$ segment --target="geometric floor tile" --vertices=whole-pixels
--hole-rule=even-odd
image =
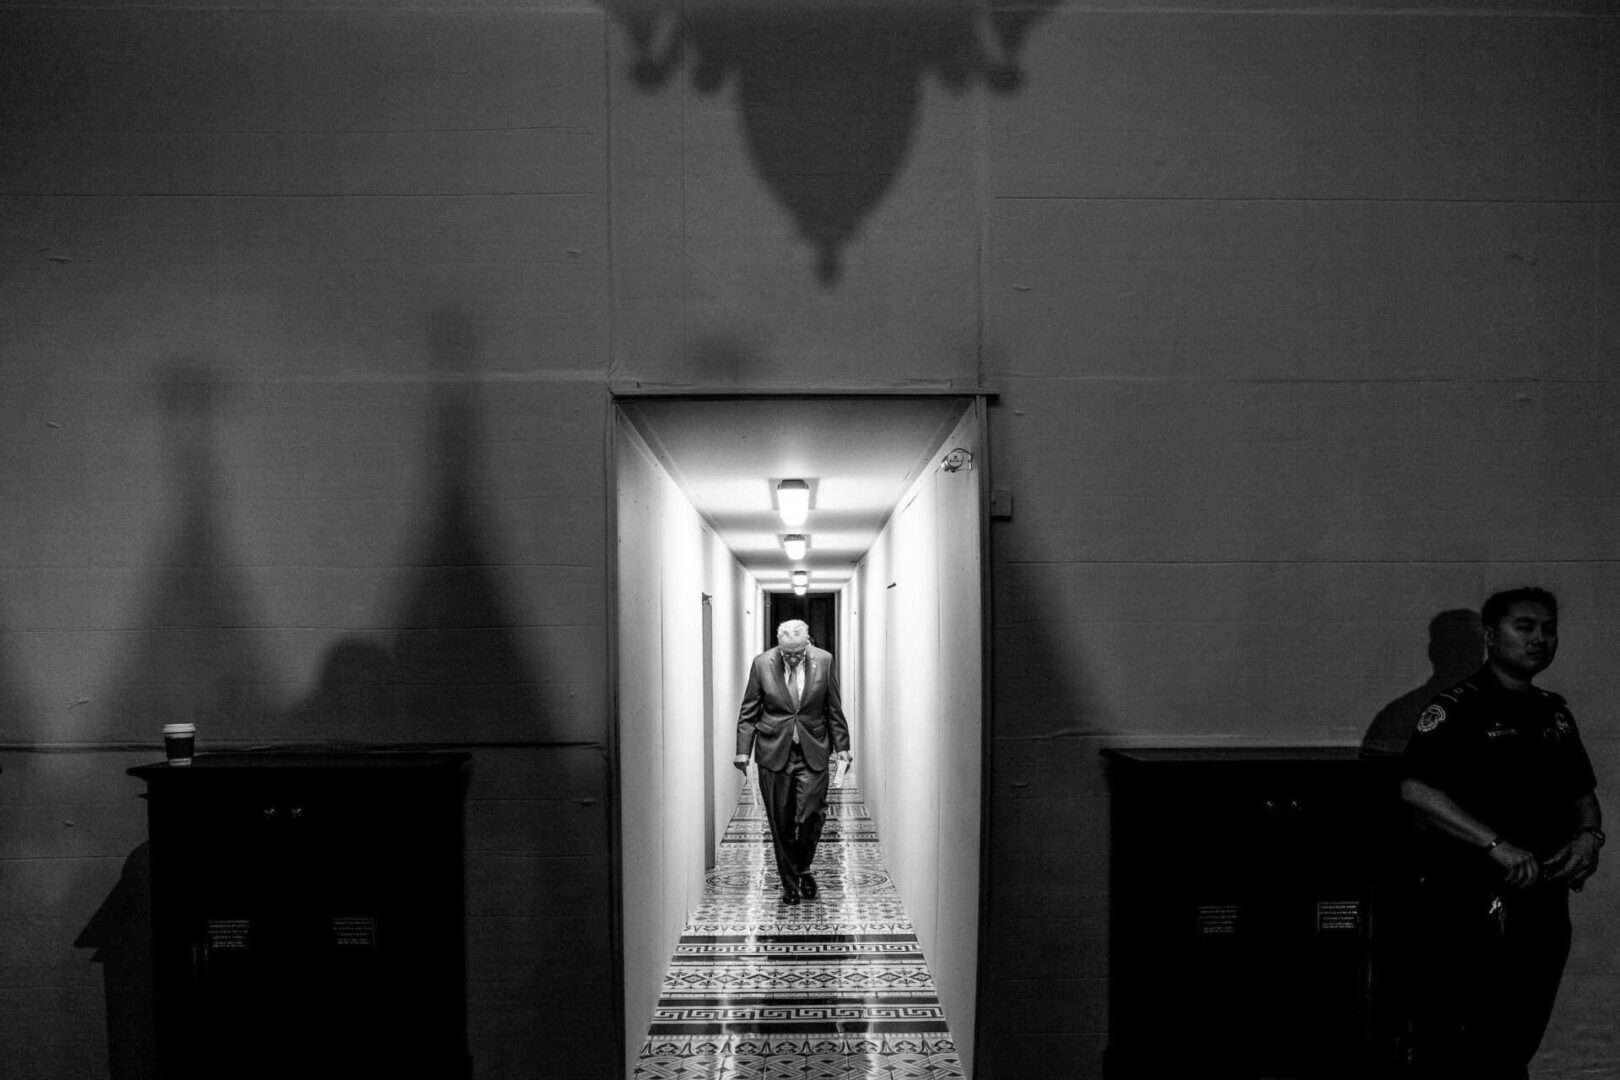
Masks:
[[[795,907],[781,906],[763,809],[749,783],[720,845],[716,868],[708,874],[704,898],[688,920],[673,957],[635,1071],[636,1080],[852,1080],[962,1080],[964,1072],[917,937],[882,860],[877,834],[858,789],[851,784],[828,792],[827,819],[814,867],[820,895]]]

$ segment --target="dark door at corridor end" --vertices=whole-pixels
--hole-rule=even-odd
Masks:
[[[812,643],[840,659],[837,638],[837,594],[832,592],[811,593],[801,596],[788,592],[767,592],[766,597],[766,615],[762,648],[775,647],[777,627],[784,621],[795,619],[804,621],[808,626]]]

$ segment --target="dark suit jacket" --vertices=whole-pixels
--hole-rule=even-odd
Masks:
[[[830,653],[810,645],[807,649],[804,692],[799,708],[795,711],[785,680],[785,665],[779,648],[772,648],[753,658],[739,713],[736,755],[743,757],[751,752],[760,767],[778,772],[787,766],[794,728],[798,729],[801,753],[812,770],[825,771],[831,752],[848,750],[850,746],[847,724],[842,711],[836,670]]]

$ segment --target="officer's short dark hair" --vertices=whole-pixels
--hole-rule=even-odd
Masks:
[[[1494,628],[1508,613],[1514,604],[1527,602],[1536,603],[1546,607],[1553,616],[1557,616],[1558,608],[1556,599],[1550,591],[1536,587],[1522,587],[1498,592],[1488,598],[1481,609],[1481,621],[1486,628]]]

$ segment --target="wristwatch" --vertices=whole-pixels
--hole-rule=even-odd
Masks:
[[[1606,843],[1606,836],[1602,829],[1596,826],[1590,825],[1577,828],[1577,835],[1584,832],[1590,833],[1596,837],[1600,847]]]

